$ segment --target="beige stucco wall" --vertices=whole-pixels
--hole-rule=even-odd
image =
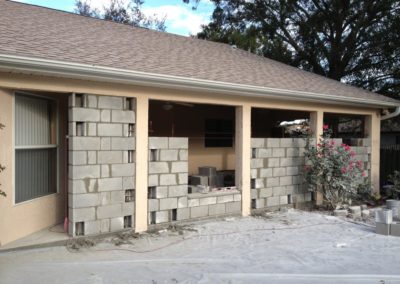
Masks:
[[[239,186],[242,187],[243,212],[244,216],[250,211],[250,137],[251,107],[299,110],[322,113],[324,112],[347,113],[371,116],[370,133],[372,139],[371,172],[373,183],[378,190],[379,180],[379,110],[355,107],[332,106],[316,103],[271,100],[258,98],[244,98],[219,94],[173,90],[145,87],[67,79],[58,79],[39,76],[21,75],[0,72],[0,88],[4,88],[0,94],[0,121],[11,126],[12,110],[11,104],[12,98],[9,91],[4,91],[5,88],[14,89],[59,92],[66,92],[89,93],[101,95],[129,96],[136,97],[138,101],[137,124],[137,136],[142,138],[137,139],[137,159],[136,204],[143,204],[135,207],[136,230],[143,231],[147,228],[147,140],[147,132],[148,110],[141,110],[149,104],[149,99],[227,105],[238,107],[236,113],[241,115],[236,122],[242,128],[240,132],[247,136],[240,139],[240,147],[236,154],[236,168],[238,175]],[[3,244],[52,224],[61,218],[55,210],[60,204],[62,199],[58,194],[35,200],[28,203],[15,206],[12,203],[12,193],[7,198],[0,200],[0,240]],[[12,141],[11,127],[7,127],[1,134],[0,156],[1,162],[9,169],[13,168]],[[0,178],[1,183],[8,193],[12,192],[12,170],[7,170]],[[316,124],[319,128],[322,124],[322,116],[318,115]],[[48,212],[55,212],[54,216]]]

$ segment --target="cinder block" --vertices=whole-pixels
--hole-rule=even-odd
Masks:
[[[209,206],[196,206],[198,207],[194,207],[190,208],[190,217],[193,218],[198,218],[208,216],[208,212]]]
[[[69,178],[72,179],[76,179],[95,178],[99,178],[100,176],[100,166],[98,165],[82,165],[78,166],[69,166]]]
[[[83,165],[87,164],[87,152],[85,151],[69,151],[68,156],[69,154],[69,159],[68,161],[70,165]]]
[[[267,203],[267,207],[278,206],[279,206],[280,202],[280,197],[278,196],[271,196],[273,197],[269,197],[266,199]]]
[[[179,150],[179,160],[183,161],[187,161],[188,159],[188,150]]]
[[[264,159],[251,159],[251,169],[261,168],[264,167]]]
[[[111,115],[111,121],[115,123],[135,123],[135,112],[130,110],[112,110]]]
[[[71,108],[69,111],[69,118],[68,116],[69,121],[74,121],[74,122],[78,121],[83,122],[98,122],[100,119],[100,111],[96,109],[84,108]]]
[[[293,146],[296,147],[302,148],[306,147],[307,140],[305,139],[307,138],[293,138]]]
[[[173,150],[163,149],[161,150],[160,151],[160,161],[177,161],[178,159],[179,150]]]
[[[98,185],[97,179],[94,179],[86,178],[82,180],[69,180],[68,183],[69,193],[79,194],[82,193],[89,193],[97,191]]]
[[[122,163],[123,161],[123,152],[121,151],[99,151],[98,154],[97,159],[99,164],[115,164]]]
[[[114,150],[135,150],[135,138],[133,137],[120,138],[118,137],[112,137],[111,140],[111,149]]]
[[[292,194],[292,195],[299,192],[298,188],[300,187],[297,185],[287,185],[286,188],[286,194]]]
[[[286,153],[285,148],[273,148],[272,151],[272,157],[285,157]]]
[[[99,202],[101,206],[106,205],[110,205],[111,203],[111,192],[100,192],[99,194],[98,192],[99,198]]]
[[[295,157],[291,157],[289,158],[281,158],[280,161],[280,166],[282,167],[295,166],[299,166],[303,164],[303,159],[301,158]]]
[[[124,203],[125,201],[125,192],[121,190],[119,191],[114,191],[110,193],[111,198],[111,202],[112,204],[119,203]]]
[[[208,186],[208,178],[207,176],[193,175],[194,176],[190,176],[190,184],[193,185],[199,185]]]
[[[103,138],[101,138],[101,150],[111,150],[111,138],[107,137]]]
[[[228,202],[230,203],[225,203],[226,214],[227,213],[231,213],[240,212],[241,210],[241,202]]]
[[[161,174],[160,177],[160,185],[176,185],[177,183],[177,175],[175,174]]]
[[[168,196],[168,187],[166,186],[157,186],[156,189],[156,198],[160,199],[161,198],[167,198]]]
[[[170,173],[169,172],[169,166],[168,162],[149,162],[149,174]]]
[[[295,157],[299,156],[299,149],[297,148],[287,148],[286,151],[286,156],[289,157]]]
[[[217,215],[221,215],[226,213],[225,208],[225,204],[221,203],[223,204],[214,204],[209,206],[209,214],[210,216]]]
[[[135,174],[135,164],[133,163],[129,163],[127,164],[111,164],[111,174],[113,177],[117,177],[132,176]]]
[[[91,207],[96,206],[100,204],[99,195],[96,193],[91,193],[87,194],[69,194],[69,207],[72,208],[78,208]]]
[[[265,146],[265,139],[263,138],[252,138],[251,141],[251,147],[254,148],[264,148]]]
[[[134,189],[135,187],[135,177],[123,177],[122,180],[123,185],[122,183],[123,188],[122,188],[123,190],[130,189]]]
[[[280,196],[280,205],[287,205],[288,203],[288,196],[286,195],[284,196]]]
[[[290,176],[283,176],[285,177],[281,177],[280,176],[279,181],[280,186],[292,185],[293,183],[292,177]]]
[[[257,209],[264,208],[265,206],[265,199],[263,198],[259,198],[255,199],[255,209]]]
[[[122,217],[116,217],[118,218],[113,218],[110,220],[111,228],[110,226],[111,230],[112,231],[118,231],[124,229],[124,218]]]
[[[258,193],[257,189],[251,189],[251,199],[256,199],[258,197]]]
[[[286,168],[284,167],[280,167],[282,168],[273,168],[273,176],[276,177],[281,177],[286,175]]]
[[[160,210],[167,210],[174,209],[178,207],[177,198],[166,198],[164,199],[160,199]]]
[[[279,167],[280,165],[280,159],[285,159],[283,158],[268,158],[267,162],[267,166],[268,168]]]
[[[100,150],[100,138],[96,137],[73,137],[73,136],[69,138],[69,150],[78,151],[90,150],[94,151],[96,150]]]
[[[188,149],[188,138],[173,137],[169,137],[169,148],[172,149]]]
[[[86,152],[88,153],[88,164],[97,164],[97,152],[95,151],[90,151]]]
[[[100,232],[100,222],[99,220],[95,220],[93,221],[86,221],[84,224],[84,232],[85,236],[89,235],[93,235],[101,233]]]
[[[159,209],[159,200],[157,199],[148,199],[148,210],[149,212],[158,211]]]
[[[393,237],[394,236],[400,237],[400,223],[392,223],[390,226],[390,233]]]
[[[280,147],[280,139],[278,138],[269,138],[265,139],[265,144],[266,148],[276,148]]]
[[[256,189],[263,188],[265,186],[264,181],[264,179],[256,179],[255,182],[255,187]]]
[[[279,177],[274,177],[272,178],[267,178],[266,181],[266,187],[269,187],[267,188],[277,186],[281,185],[279,183]]]
[[[102,219],[104,220],[100,220],[100,231],[101,233],[110,232],[110,220],[108,219]]]
[[[263,168],[259,170],[260,172],[260,177],[263,178],[268,177],[272,177],[273,175],[273,169],[271,168]]]
[[[156,224],[169,222],[169,211],[159,211],[157,212],[156,213]]]
[[[388,224],[376,222],[376,232],[377,234],[386,235],[390,235],[390,230],[391,224]]]
[[[181,185],[188,185],[188,173],[179,173],[178,176],[178,183]]]
[[[207,197],[205,198],[200,198],[200,206],[214,204],[216,204],[217,200],[217,197]]]
[[[234,200],[235,202],[243,200],[242,199],[242,195],[240,194],[235,194],[234,196]]]
[[[123,129],[122,124],[104,123],[99,123],[97,126],[98,129],[97,130],[98,136],[123,136]]]
[[[96,95],[92,95],[86,94],[87,102],[88,109],[89,108],[97,108],[97,97]]]
[[[189,197],[188,202],[188,207],[195,207],[200,205],[200,203],[199,199],[190,199]]]
[[[298,175],[299,174],[299,170],[298,167],[287,167],[286,170],[286,174],[287,176],[291,176]]]
[[[260,148],[261,149],[256,149],[256,158],[268,158],[273,156],[273,151],[272,149]]]
[[[94,220],[96,219],[96,214],[95,207],[91,207],[87,208],[73,208],[75,209],[69,208],[69,217],[72,222],[78,222]]]
[[[190,209],[188,208],[179,208],[181,209],[177,209],[177,219],[178,221],[183,220],[189,219],[190,217]]]
[[[135,203],[133,202],[129,202],[127,203],[123,203],[122,206],[122,215],[124,216],[133,215],[135,214]],[[132,218],[132,224],[134,221],[134,216]]]
[[[273,189],[271,188],[263,188],[259,190],[259,198],[264,198],[269,197],[273,195]]]
[[[187,196],[183,196],[185,197],[179,197],[178,200],[178,208],[184,208],[188,207],[188,200]]]
[[[103,96],[98,96],[98,108],[103,109],[118,109],[122,110],[123,108],[123,98],[121,97]]]
[[[188,162],[172,162],[171,171],[171,173],[187,173],[188,171]]]
[[[251,172],[251,178],[254,179],[258,177],[258,169],[251,169],[250,174]]]
[[[158,181],[159,176],[155,174],[156,175],[149,175],[148,178],[148,186],[158,186],[159,184],[159,179]]]
[[[234,201],[234,196],[232,195],[224,195],[222,196],[218,196],[217,199],[217,203],[221,203],[232,202]]]
[[[107,178],[111,177],[111,165],[101,165],[101,178]]]
[[[275,187],[272,189],[273,195],[274,196],[280,196],[288,194],[286,192],[286,186],[277,186],[279,187]]]
[[[120,177],[116,177],[118,178],[103,178],[98,180],[98,191],[109,191],[122,190],[122,178]]]
[[[185,196],[188,194],[188,186],[186,185],[175,185],[173,186],[169,186],[168,189],[168,197],[172,197]]]
[[[111,111],[109,110],[101,110],[100,117],[101,122],[111,122]]]
[[[293,138],[281,138],[280,141],[280,146],[283,147],[287,148],[295,146],[294,145]]]
[[[311,192],[308,192],[304,194],[305,198],[306,203],[307,202],[310,202],[312,200],[312,196]]]
[[[97,219],[102,219],[119,217],[122,216],[122,208],[121,204],[115,204],[111,205],[101,206],[97,207]]]
[[[149,149],[168,149],[168,137],[149,137]]]

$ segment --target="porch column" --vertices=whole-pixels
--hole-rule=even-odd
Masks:
[[[149,100],[145,97],[137,97],[136,104],[136,167],[135,207],[135,232],[142,232],[147,230],[148,222],[148,212],[147,214],[148,200],[147,194],[148,188],[148,118]]]
[[[365,138],[369,138],[371,150],[370,159],[371,168],[370,173],[370,179],[372,187],[374,192],[379,193],[380,187],[380,129],[381,123],[380,119],[380,115],[378,112],[371,115],[365,117]]]
[[[311,112],[310,115],[310,125],[313,136],[316,140],[317,144],[319,139],[323,133],[323,118],[324,114],[323,111],[317,110],[319,111]],[[323,202],[323,197],[321,193],[317,192],[315,195],[315,201],[317,205],[321,205]]]
[[[241,190],[242,196],[242,215],[246,216],[250,215],[251,211],[250,171],[251,151],[251,105],[244,105],[236,107],[235,140],[236,164],[235,183],[237,187]]]

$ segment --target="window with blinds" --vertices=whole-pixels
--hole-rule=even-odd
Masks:
[[[16,94],[15,99],[15,204],[53,193],[57,192],[57,143],[56,126],[57,122],[56,115],[56,102],[43,98]]]

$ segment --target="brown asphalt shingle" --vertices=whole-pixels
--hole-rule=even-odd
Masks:
[[[247,52],[239,49],[233,49],[228,45],[201,40],[124,25],[107,21],[94,19],[69,13],[10,1],[0,0],[0,54],[24,56],[94,65],[146,72],[248,85],[258,86],[358,98],[366,98],[399,103],[389,98],[351,86],[262,57]]]

